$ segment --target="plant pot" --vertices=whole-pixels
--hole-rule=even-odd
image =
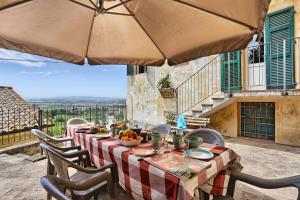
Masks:
[[[163,98],[175,98],[175,92],[173,88],[161,88],[160,90],[159,88],[160,93]]]

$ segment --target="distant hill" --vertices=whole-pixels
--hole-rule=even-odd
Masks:
[[[98,103],[103,104],[125,104],[126,100],[125,98],[117,98],[105,97],[101,97],[81,96],[70,96],[68,97],[63,97],[43,98],[34,98],[28,99],[29,102],[33,104],[94,104]]]

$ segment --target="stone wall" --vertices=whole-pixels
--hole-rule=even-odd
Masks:
[[[300,146],[300,117],[299,119],[300,113],[300,98],[286,98],[277,102],[275,106],[276,106],[275,114],[276,116],[275,120],[276,125],[275,136],[275,142],[281,144],[285,144],[297,146]]]
[[[211,128],[219,131],[222,135],[232,137],[237,137],[238,133],[239,126],[238,125],[238,105],[237,103],[233,103],[220,111],[210,116],[210,121],[209,128]]]
[[[257,98],[253,97],[243,98],[236,98],[236,102],[220,111],[215,113],[210,116],[211,121],[209,127],[217,130],[223,134],[224,136],[235,137],[239,136],[240,132],[240,107],[240,102],[275,102],[275,143],[291,145],[296,146],[300,146],[300,125],[299,121],[300,111],[300,97],[296,96],[292,97],[276,96],[278,97],[267,97]]]

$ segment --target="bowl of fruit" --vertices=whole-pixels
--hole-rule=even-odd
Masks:
[[[118,138],[120,142],[123,146],[131,147],[136,146],[140,144],[142,142],[143,138],[137,135],[137,133],[130,129],[127,129],[120,133],[120,136],[119,134]]]

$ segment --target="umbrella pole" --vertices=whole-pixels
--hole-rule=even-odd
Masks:
[[[101,8],[101,11],[105,10],[104,9],[104,0],[101,0],[101,6],[100,4]]]

